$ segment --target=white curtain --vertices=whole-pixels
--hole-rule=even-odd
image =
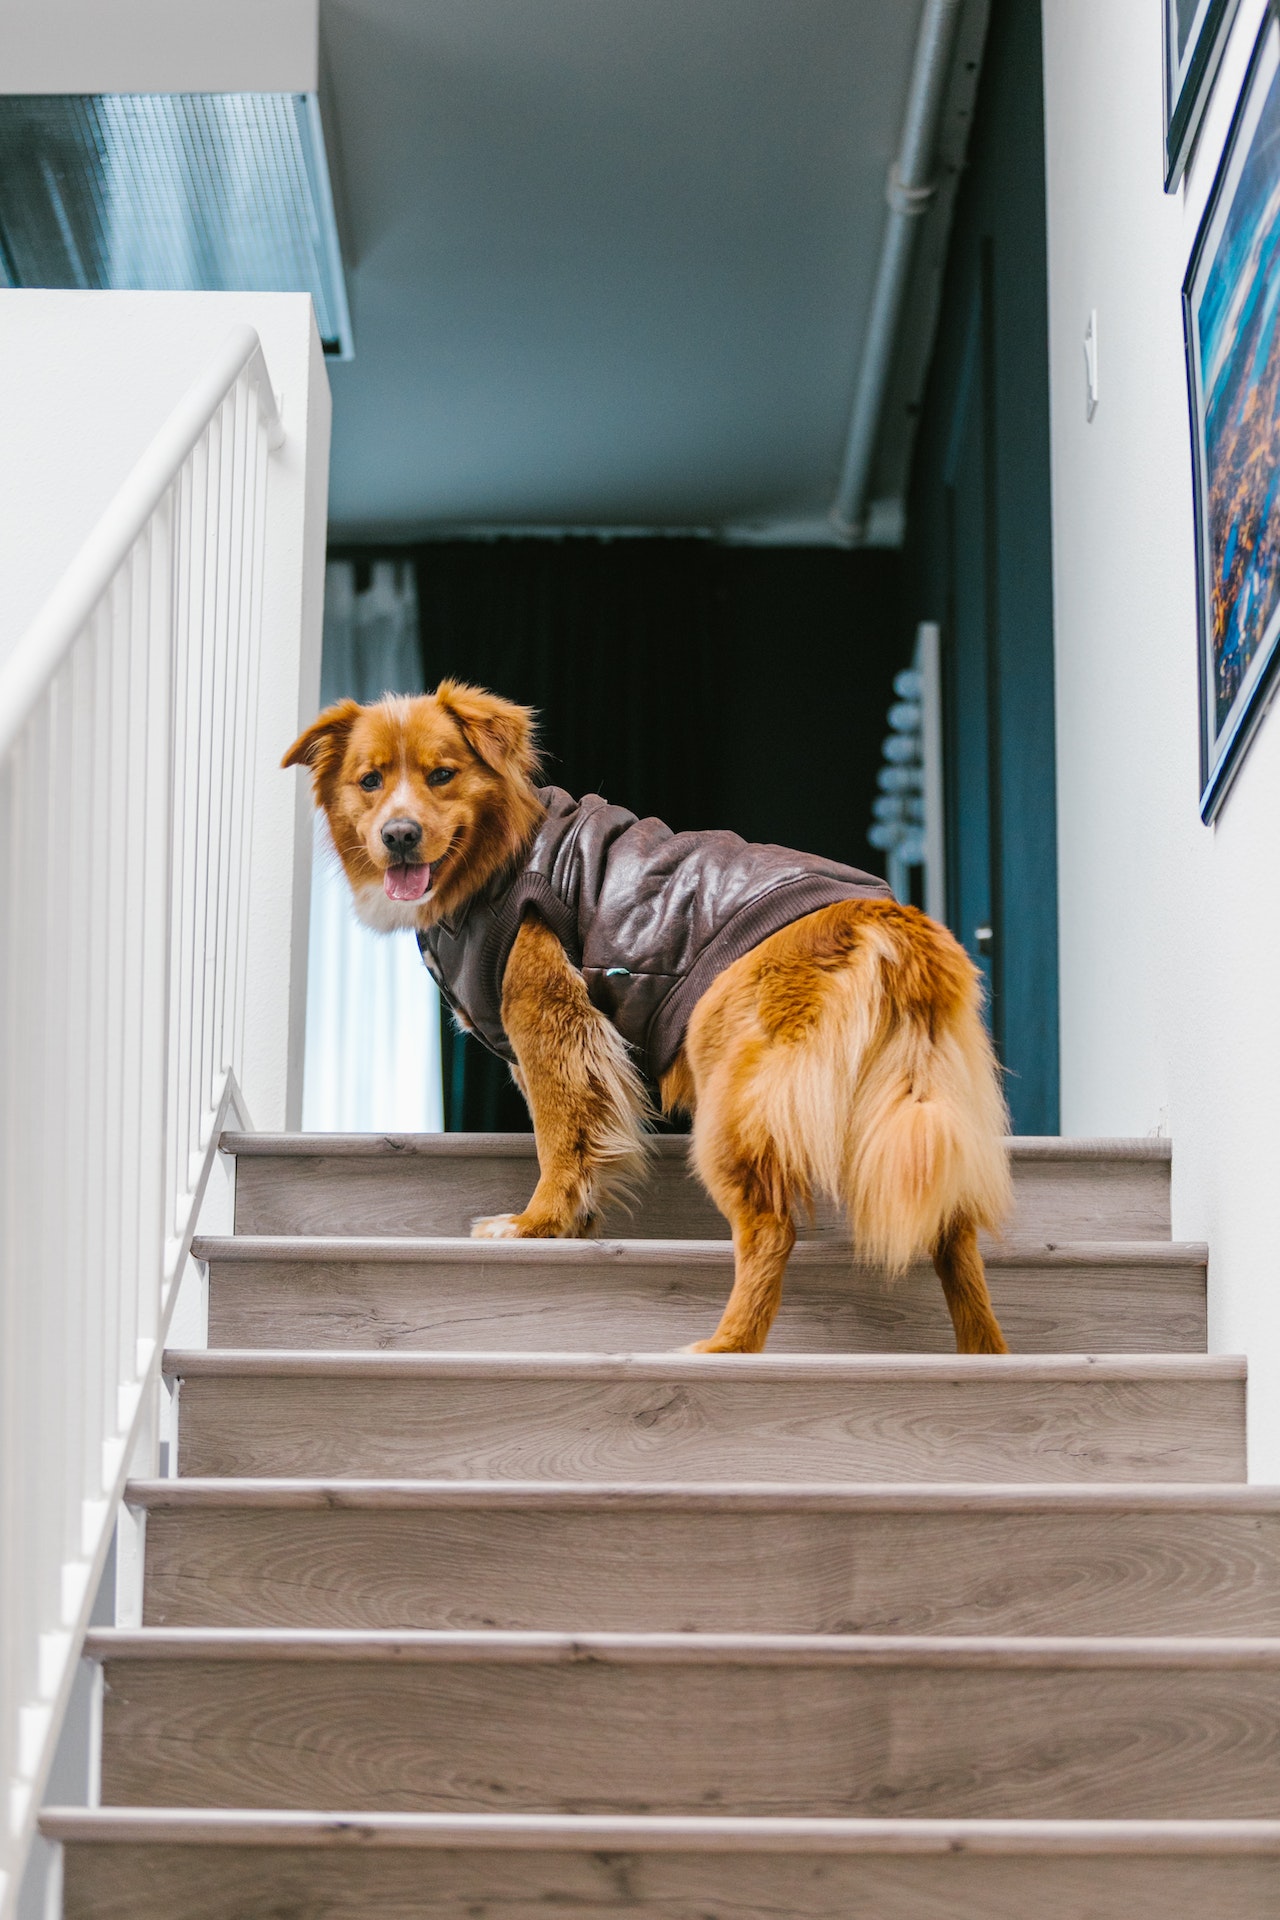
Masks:
[[[311,907],[303,1124],[308,1131],[439,1131],[442,1125],[438,996],[411,934],[378,935],[360,926],[352,913],[349,891],[321,818],[317,816]],[[322,660],[322,705],[347,696],[368,701],[387,691],[411,693],[422,691],[416,596],[412,566],[386,561],[372,563],[368,588],[358,593],[354,563],[336,560],[327,565]]]

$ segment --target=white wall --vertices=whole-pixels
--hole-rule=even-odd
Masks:
[[[64,292],[0,290],[0,580],[0,657],[17,641],[170,411],[233,325],[246,321],[257,329],[282,410],[287,439],[270,463],[259,742],[259,802],[253,824],[254,921],[250,931],[251,992],[246,1018],[246,1099],[255,1125],[266,1128],[300,1124],[312,833],[308,800],[295,775],[278,771],[279,756],[318,707],[330,416],[329,385],[308,294]]]
[[[1162,194],[1161,7],[1153,0],[1044,0],[1057,670],[1063,1133],[1172,1135],[1174,1235],[1210,1243],[1210,1347],[1249,1355],[1251,1477],[1280,1479],[1280,707],[1265,722],[1215,824],[1205,828],[1198,817],[1196,600],[1189,435],[1179,289],[1263,10],[1263,0],[1243,0],[1188,176],[1176,197]],[[1100,401],[1092,423],[1085,417],[1083,332],[1092,308],[1098,311]]]

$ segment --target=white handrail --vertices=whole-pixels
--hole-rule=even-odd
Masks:
[[[284,426],[255,328],[243,324],[232,329],[222,346],[185,393],[133,469],[30,626],[0,665],[0,759],[5,755],[42,691],[125,559],[228,390],[243,372],[256,390],[259,414],[266,421],[268,446],[274,450],[284,443]]]
[[[279,958],[250,947],[255,800],[277,757],[258,743],[270,453],[284,434],[256,332],[242,325],[223,344],[157,434],[0,674],[0,1623],[0,1920],[14,1914],[23,1860],[129,1468],[154,1472],[163,1340],[189,1266],[190,1245],[224,1122],[249,1123],[242,1101],[249,989]]]

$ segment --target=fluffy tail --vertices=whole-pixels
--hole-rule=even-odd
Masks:
[[[880,903],[859,913],[845,964],[828,974],[817,1018],[799,1046],[769,1050],[769,1124],[794,1191],[818,1188],[845,1207],[859,1257],[895,1273],[932,1251],[946,1227],[959,1220],[998,1231],[1011,1207],[1011,1180],[1006,1146],[1007,1116],[997,1063],[982,1018],[981,977],[952,935],[915,909]]]
[[[998,1232],[1012,1206],[1011,1178],[1005,1139],[1009,1123],[995,1056],[981,1016],[981,978],[953,937],[922,918],[906,950],[881,960],[881,1031],[854,1085],[843,1196],[861,1254],[898,1273],[917,1255],[932,1252],[944,1229],[956,1218]],[[931,1008],[922,1003],[917,990],[921,961],[936,983],[939,998]]]

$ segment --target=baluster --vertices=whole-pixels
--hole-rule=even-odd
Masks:
[[[244,373],[245,336],[231,341],[220,401],[201,397],[203,429],[175,414],[182,440],[157,503],[120,538],[106,520],[98,533],[113,557],[89,595],[77,583],[60,604],[77,609],[64,634],[46,611],[61,650],[0,763],[0,1613],[0,1787],[13,1789],[0,1830],[0,1892],[29,1813],[22,1796],[34,1781],[64,1670],[60,1637],[78,1622],[91,1561],[104,1550],[109,1498],[132,1436],[145,1435],[155,1409],[138,1407],[139,1386],[158,1392],[152,1366],[179,1269],[177,1239],[191,1228],[191,1196],[229,1069],[242,1070],[269,435],[258,388]]]

